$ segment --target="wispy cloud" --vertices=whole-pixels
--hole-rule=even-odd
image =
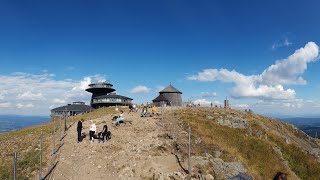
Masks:
[[[201,96],[204,98],[208,98],[217,97],[217,93],[215,92],[210,93],[208,92],[201,92]]]
[[[285,37],[282,42],[277,42],[272,44],[271,49],[274,50],[281,47],[287,47],[291,45],[292,45],[292,41],[291,43],[287,37]]]
[[[136,94],[145,93],[143,94],[149,93],[150,90],[151,89],[145,86],[140,85],[133,88],[134,89],[129,90],[129,93]]]

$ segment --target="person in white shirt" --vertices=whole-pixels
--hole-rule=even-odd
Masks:
[[[89,133],[90,137],[90,141],[93,142],[94,142],[94,135],[96,131],[96,126],[94,122],[95,121],[90,120],[91,124]]]

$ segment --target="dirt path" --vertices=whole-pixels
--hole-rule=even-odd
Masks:
[[[64,145],[61,149],[59,157],[59,162],[50,179],[59,180],[67,180],[76,179],[80,180],[97,179],[147,179],[151,178],[158,179],[167,179],[171,176],[182,176],[181,171],[174,155],[172,155],[168,149],[170,142],[165,138],[160,125],[160,119],[154,118],[141,118],[138,113],[131,113],[126,115],[126,119],[132,121],[132,124],[121,125],[119,128],[112,125],[111,120],[112,114],[95,120],[97,127],[97,131],[101,130],[103,126],[102,121],[106,119],[109,129],[112,134],[112,139],[103,144],[98,144],[97,138],[94,142],[90,142],[88,135],[79,145],[77,142],[77,137],[76,124],[68,130],[68,134],[64,140]],[[85,129],[82,130],[88,134],[89,128],[89,123],[87,120],[84,124]]]

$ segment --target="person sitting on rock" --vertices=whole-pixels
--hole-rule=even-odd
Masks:
[[[101,134],[102,136],[102,141],[104,144],[106,138],[108,141],[109,137],[108,134],[111,132],[108,131],[108,127],[106,122],[104,122],[104,125],[102,131],[98,133],[98,139],[99,139],[98,143],[100,143],[101,139]]]
[[[155,105],[153,105],[152,110],[152,114],[155,115],[159,115],[159,113],[158,113],[156,108]]]
[[[118,117],[115,125],[118,126],[120,126],[120,123],[123,123],[124,117],[124,112],[125,111],[121,110],[119,116]]]

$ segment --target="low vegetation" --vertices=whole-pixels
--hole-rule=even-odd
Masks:
[[[18,179],[33,179],[33,177],[38,175],[39,165],[39,152],[40,131],[42,130],[43,134],[43,166],[45,167],[49,159],[52,152],[52,142],[53,126],[53,122],[47,122],[49,123],[28,128],[26,128],[6,133],[0,135],[0,179],[6,179],[13,178],[12,172],[13,162],[13,158],[14,152],[17,152],[17,175]],[[67,119],[67,126],[70,126],[79,120],[82,119],[86,120],[93,119],[103,116],[107,117],[111,117],[117,114],[114,108],[101,108],[89,113],[72,117]],[[55,118],[56,128],[58,132],[60,124],[59,119],[61,118]],[[62,130],[64,127],[64,122],[62,122]],[[56,143],[60,142],[57,138]],[[120,110],[124,108],[119,107]]]
[[[216,108],[191,108],[189,109],[182,109],[177,112],[177,117],[182,123],[185,130],[190,126],[194,136],[200,138],[202,145],[192,147],[194,155],[204,155],[204,153],[209,153],[214,156],[215,151],[219,151],[223,152],[220,158],[227,162],[237,161],[242,163],[248,169],[248,173],[256,179],[272,179],[275,174],[279,171],[287,172],[292,177],[294,176],[293,171],[300,179],[317,179],[320,175],[320,164],[316,161],[314,156],[310,155],[293,143],[287,144],[283,137],[273,134],[260,126],[262,122],[268,129],[279,129],[278,124],[285,124],[282,127],[285,133],[295,134],[292,127],[276,120],[254,114],[241,112],[233,110],[228,110]],[[231,112],[237,116],[241,116],[248,120],[250,125],[248,128],[242,129],[236,129],[220,125],[212,119],[207,119],[208,115],[212,117],[225,116]],[[283,157],[274,151],[273,147],[280,147]],[[287,167],[284,161],[288,161],[289,167]]]
[[[248,171],[247,173],[255,179],[271,179],[279,170],[288,173],[290,177],[297,177],[308,180],[318,179],[320,176],[320,165],[314,156],[309,154],[298,144],[294,142],[287,143],[284,135],[292,139],[297,138],[305,143],[309,143],[304,134],[297,130],[291,125],[269,118],[252,113],[248,113],[232,110],[228,110],[217,108],[181,108],[176,111],[176,118],[179,125],[175,127],[177,131],[176,137],[180,145],[180,149],[186,149],[186,132],[189,125],[192,130],[192,156],[201,156],[205,157],[207,152],[214,157],[216,152],[221,152],[220,158],[226,162],[241,162]],[[53,122],[45,124],[6,133],[0,135],[0,156],[1,160],[0,167],[0,179],[7,179],[12,178],[12,169],[13,153],[17,151],[18,155],[17,171],[19,179],[31,179],[37,176],[39,164],[39,139],[41,128],[43,133],[43,146],[44,150],[43,161],[43,167],[48,163],[52,149],[52,142]],[[114,108],[101,108],[89,113],[77,116],[68,119],[67,124],[69,127],[81,119],[88,120],[98,118],[102,116],[107,120],[111,120],[112,117],[118,113]],[[247,128],[233,128],[219,124],[216,120],[220,118],[228,118],[230,114],[247,120],[249,125]],[[166,127],[169,136],[171,133],[171,115],[170,110],[166,114]],[[155,147],[159,153],[174,150],[164,146]],[[216,175],[212,168],[208,167],[207,169],[197,170],[209,172],[219,179],[220,177]],[[59,118],[55,121],[57,129],[59,129]],[[186,157],[187,153],[181,150],[180,155]],[[275,151],[275,147],[279,148],[280,152]]]

